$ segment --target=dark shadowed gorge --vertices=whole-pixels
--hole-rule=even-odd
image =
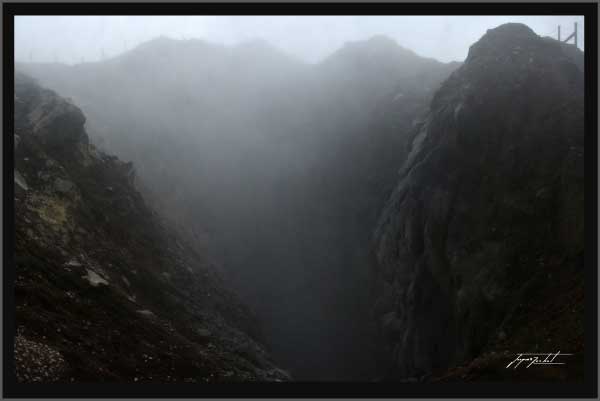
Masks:
[[[546,381],[583,378],[583,53],[573,46],[539,36],[523,24],[506,24],[490,30],[471,47],[465,62],[444,63],[420,56],[384,36],[348,43],[318,64],[306,64],[260,40],[227,47],[202,41],[157,38],[119,56],[99,62],[75,64],[17,63],[15,91],[15,165],[17,348],[17,369],[22,380],[33,381],[28,359],[46,360],[53,380],[113,379],[187,381],[268,380],[332,381],[513,379],[532,376]],[[503,369],[514,351],[562,350],[575,354],[568,368],[532,371]]]

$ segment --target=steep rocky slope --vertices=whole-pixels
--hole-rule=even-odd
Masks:
[[[15,78],[15,223],[16,229],[15,270],[16,332],[15,349],[16,373],[19,382],[55,381],[125,381],[202,382],[238,380],[288,380],[289,376],[274,365],[261,343],[261,335],[254,316],[226,287],[217,274],[213,263],[176,235],[166,222],[149,209],[135,187],[135,174],[131,163],[125,163],[100,151],[90,144],[84,128],[85,117],[77,106],[39,85],[18,71]]]
[[[583,54],[570,46],[539,36],[522,24],[507,24],[490,30],[471,47],[466,61],[443,84],[431,102],[430,111],[414,130],[411,148],[395,188],[380,219],[375,235],[376,278],[374,310],[385,346],[380,351],[384,376],[393,379],[412,377],[443,376],[444,380],[485,379],[582,379],[583,355],[584,150],[583,109]],[[564,368],[504,369],[517,352],[557,352],[573,353]],[[449,372],[447,368],[464,365]]]

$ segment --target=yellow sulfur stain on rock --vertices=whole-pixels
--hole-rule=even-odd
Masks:
[[[36,196],[32,203],[33,203],[34,208],[42,219],[54,226],[63,226],[68,222],[67,209],[67,204],[65,201],[55,198],[44,196]]]

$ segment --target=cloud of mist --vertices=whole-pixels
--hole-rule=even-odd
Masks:
[[[15,16],[15,60],[20,61],[76,63],[97,60],[118,55],[144,42],[162,35],[176,39],[201,39],[210,42],[230,45],[254,39],[263,39],[301,60],[311,63],[318,62],[342,46],[345,42],[365,39],[375,35],[386,35],[423,56],[430,57],[443,61],[462,61],[466,57],[469,47],[484,34],[486,30],[507,22],[521,22],[527,24],[539,35],[556,37],[557,25],[561,25],[563,39],[573,31],[573,22],[579,22],[579,46],[583,48],[584,21],[582,16]]]

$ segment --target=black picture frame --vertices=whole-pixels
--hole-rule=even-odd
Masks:
[[[3,258],[3,339],[3,396],[9,398],[105,398],[110,397],[133,398],[220,398],[226,397],[245,398],[429,398],[433,397],[448,398],[597,398],[597,261],[597,206],[598,174],[597,73],[598,3],[457,3],[295,3],[3,3],[3,129],[3,195],[4,199],[3,218],[4,249]],[[14,268],[14,238],[13,137],[12,133],[13,121],[14,62],[14,17],[18,15],[195,15],[486,15],[583,15],[585,19],[585,149],[585,213],[586,217],[585,238],[586,247],[585,260],[586,275],[585,292],[585,379],[583,383],[484,383],[480,382],[450,383],[361,383],[291,382],[287,383],[161,384],[74,383],[70,384],[17,384],[14,372],[14,359],[6,356],[14,354],[14,301],[13,296]]]

